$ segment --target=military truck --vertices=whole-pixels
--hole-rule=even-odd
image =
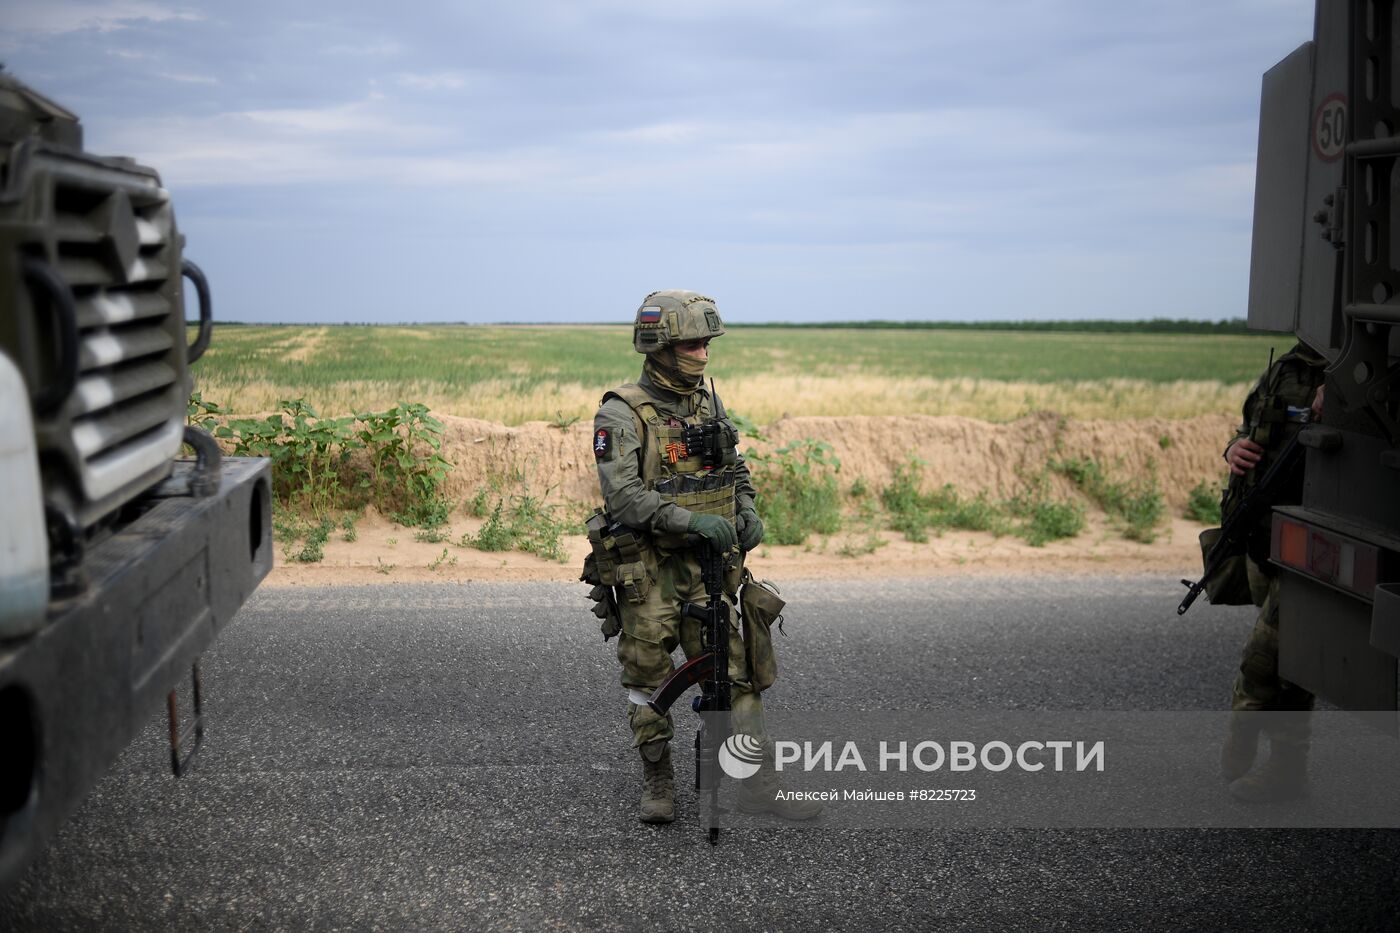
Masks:
[[[125,158],[98,157],[85,151],[77,116],[0,71],[0,502],[0,814],[0,886],[12,881],[162,704],[169,716],[172,769],[183,774],[204,735],[198,659],[271,568],[270,468],[266,460],[223,458],[211,436],[185,423],[192,384],[189,366],[207,349],[212,332],[211,294],[201,270],[185,258],[169,195],[156,172]],[[199,332],[191,344],[187,337],[185,281],[198,297]]]
[[[1328,358],[1322,419],[1298,435],[1307,452],[1302,505],[1274,509],[1270,560],[1280,569],[1280,675],[1345,709],[1393,710],[1397,709],[1397,658],[1400,654],[1400,195],[1400,73],[1395,53],[1400,37],[1397,3],[1380,0],[1317,0],[1313,37],[1263,75],[1248,313],[1250,327],[1294,333]]]

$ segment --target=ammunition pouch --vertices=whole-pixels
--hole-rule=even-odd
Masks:
[[[653,487],[663,500],[677,505],[693,513],[719,515],[737,527],[736,479],[730,471],[716,471],[696,474],[677,474],[657,482]],[[690,546],[684,533],[658,535],[653,538],[656,546],[664,550],[683,550]]]
[[[588,597],[595,603],[591,611],[600,621],[600,630],[605,641],[619,634],[622,627],[622,622],[619,609],[617,605],[613,588],[598,581],[597,565],[593,555],[589,554],[585,559],[583,572],[580,578],[583,582],[593,584]]]
[[[781,632],[785,602],[778,594],[776,587],[768,581],[757,581],[746,568],[742,576],[742,585],[739,591],[739,601],[749,681],[755,691],[765,690],[777,680],[777,667],[771,629],[776,624]]]
[[[1248,574],[1247,557],[1244,550],[1221,559],[1214,571],[1203,579],[1202,583],[1210,603],[1214,605],[1249,605],[1254,603]],[[1202,551],[1203,563],[1223,531],[1219,527],[1202,531],[1199,538]]]
[[[648,554],[640,533],[612,520],[603,510],[597,509],[586,523],[587,533],[592,550],[585,561],[584,581],[608,587],[617,587],[630,603],[639,604],[645,601],[650,590],[653,575],[648,566]],[[589,565],[592,561],[591,579]]]

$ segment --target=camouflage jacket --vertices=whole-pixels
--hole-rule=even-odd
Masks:
[[[604,397],[594,420],[593,446],[605,508],[614,520],[657,537],[684,534],[693,513],[657,491],[653,478],[662,472],[659,451],[647,435],[647,422],[622,398],[611,392]],[[644,373],[636,385],[644,391],[648,402],[661,417],[679,423],[694,423],[712,418],[714,407],[709,391],[703,386],[687,396],[681,396],[659,387]],[[735,507],[740,511],[753,508],[755,494],[748,469],[740,455],[729,469],[733,473]]]

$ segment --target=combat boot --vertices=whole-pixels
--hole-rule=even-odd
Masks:
[[[1287,802],[1307,796],[1307,768],[1308,744],[1304,741],[1290,740],[1285,742],[1271,737],[1270,757],[1260,768],[1231,782],[1227,789],[1235,799],[1248,803]]]
[[[788,800],[780,797],[781,787],[776,776],[771,745],[765,749],[762,765],[754,775],[741,781],[736,798],[736,809],[749,814],[770,814],[787,820],[798,821],[809,820],[819,815],[823,808],[819,802],[808,800]]]
[[[639,819],[646,823],[668,823],[674,821],[674,773],[669,741],[660,740],[646,743],[639,747],[644,769],[643,788],[639,811]]]
[[[1221,753],[1220,767],[1223,778],[1229,783],[1244,776],[1253,766],[1257,756],[1260,727],[1257,722],[1258,714],[1243,714],[1237,713],[1231,716],[1227,734]]]

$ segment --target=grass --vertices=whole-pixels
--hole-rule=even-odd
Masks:
[[[930,531],[940,535],[944,530],[953,529],[989,532],[996,536],[1015,534],[1037,547],[1058,539],[1074,537],[1083,530],[1085,523],[1084,509],[1074,503],[1054,500],[1050,497],[1044,475],[1021,496],[999,502],[990,500],[983,492],[968,498],[948,483],[930,493],[921,490],[921,463],[912,459],[908,464],[897,468],[892,483],[881,492],[880,499],[886,511],[889,528],[901,532],[911,541],[926,542]]]
[[[716,343],[712,371],[730,408],[763,425],[784,416],[901,413],[956,414],[996,421],[1010,420],[1035,410],[1053,410],[1076,418],[1182,417],[1234,409],[1267,361],[1270,345],[1285,350],[1291,343],[1281,337],[1249,335],[841,329],[752,327],[736,330]],[[215,341],[195,370],[203,397],[243,415],[276,410],[279,399],[301,397],[328,417],[390,407],[407,397],[437,412],[512,424],[541,420],[562,427],[591,417],[603,390],[636,377],[642,360],[631,348],[627,326],[453,326],[377,327],[344,325],[331,327],[267,326],[216,327]]]
[[[793,442],[767,454],[751,453],[746,457],[757,494],[756,508],[765,524],[765,540],[772,544],[803,545],[811,533],[829,535],[840,529],[842,522],[841,500],[835,473],[841,468],[828,443],[809,438]]]
[[[1076,503],[1053,500],[1041,497],[1033,497],[1016,503],[1015,509],[1023,520],[1020,530],[1021,536],[1032,546],[1039,547],[1051,541],[1075,537],[1085,528],[1085,516],[1083,508]]]
[[[625,326],[243,327],[220,327],[213,347],[196,369],[201,391],[191,400],[190,419],[216,429],[234,452],[266,453],[278,458],[278,539],[288,560],[318,561],[337,524],[347,542],[355,539],[355,517],[369,503],[415,531],[419,541],[448,542],[450,514],[457,508],[486,522],[458,543],[490,551],[521,550],[562,561],[562,535],[576,532],[570,508],[530,494],[519,471],[490,475],[465,502],[452,502],[442,493],[449,464],[439,451],[443,427],[433,414],[456,414],[509,424],[540,420],[565,432],[591,417],[603,389],[635,377],[641,365]],[[751,327],[738,329],[716,345],[713,369],[732,415],[750,437],[783,415],[958,414],[998,422],[1049,409],[1066,418],[1183,417],[1234,410],[1274,347],[1287,348],[1285,338],[1249,335]],[[751,460],[769,544],[797,544],[847,531],[837,553],[852,557],[878,548],[878,529],[892,528],[917,541],[951,528],[1020,535],[1034,545],[1074,535],[1084,528],[1084,506],[1053,499],[1043,482],[1014,500],[999,501],[946,486],[925,492],[913,462],[883,491],[859,480],[843,487],[830,446],[810,437]],[[1151,542],[1166,515],[1155,473],[1131,481],[1114,478],[1098,461],[1083,458],[1050,463],[1111,517],[1128,539]],[[1202,522],[1218,521],[1216,494],[1205,482],[1192,491],[1187,513]],[[1157,433],[1157,447],[1172,450],[1172,434]]]
[[[547,560],[562,562],[568,559],[561,538],[567,533],[576,533],[580,530],[559,514],[560,506],[548,503],[525,490],[520,493],[499,497],[486,516],[486,520],[476,535],[464,534],[457,544],[488,552],[501,552],[515,550],[534,554]]]
[[[1203,481],[1190,490],[1185,509],[1185,516],[1206,525],[1219,526],[1222,520],[1221,503],[1221,490],[1218,484]]]
[[[1165,502],[1157,481],[1155,467],[1150,467],[1146,475],[1125,481],[1109,477],[1101,463],[1094,458],[1081,457],[1050,461],[1049,468],[1067,477],[1086,495],[1100,506],[1110,517],[1119,523],[1125,538],[1143,543],[1151,543],[1156,537],[1157,529],[1165,515]]]
[[[889,543],[873,532],[869,532],[862,539],[850,536],[838,547],[836,552],[839,556],[851,558],[860,557],[873,553],[880,548],[885,546]]]
[[[949,483],[930,493],[921,492],[921,464],[914,459],[909,464],[896,468],[892,483],[881,492],[881,501],[890,516],[890,528],[903,533],[909,540],[918,542],[927,541],[929,530],[955,529],[991,532],[995,535],[1007,534],[1011,529],[1004,507],[993,503],[982,493],[969,499],[961,494]]]

